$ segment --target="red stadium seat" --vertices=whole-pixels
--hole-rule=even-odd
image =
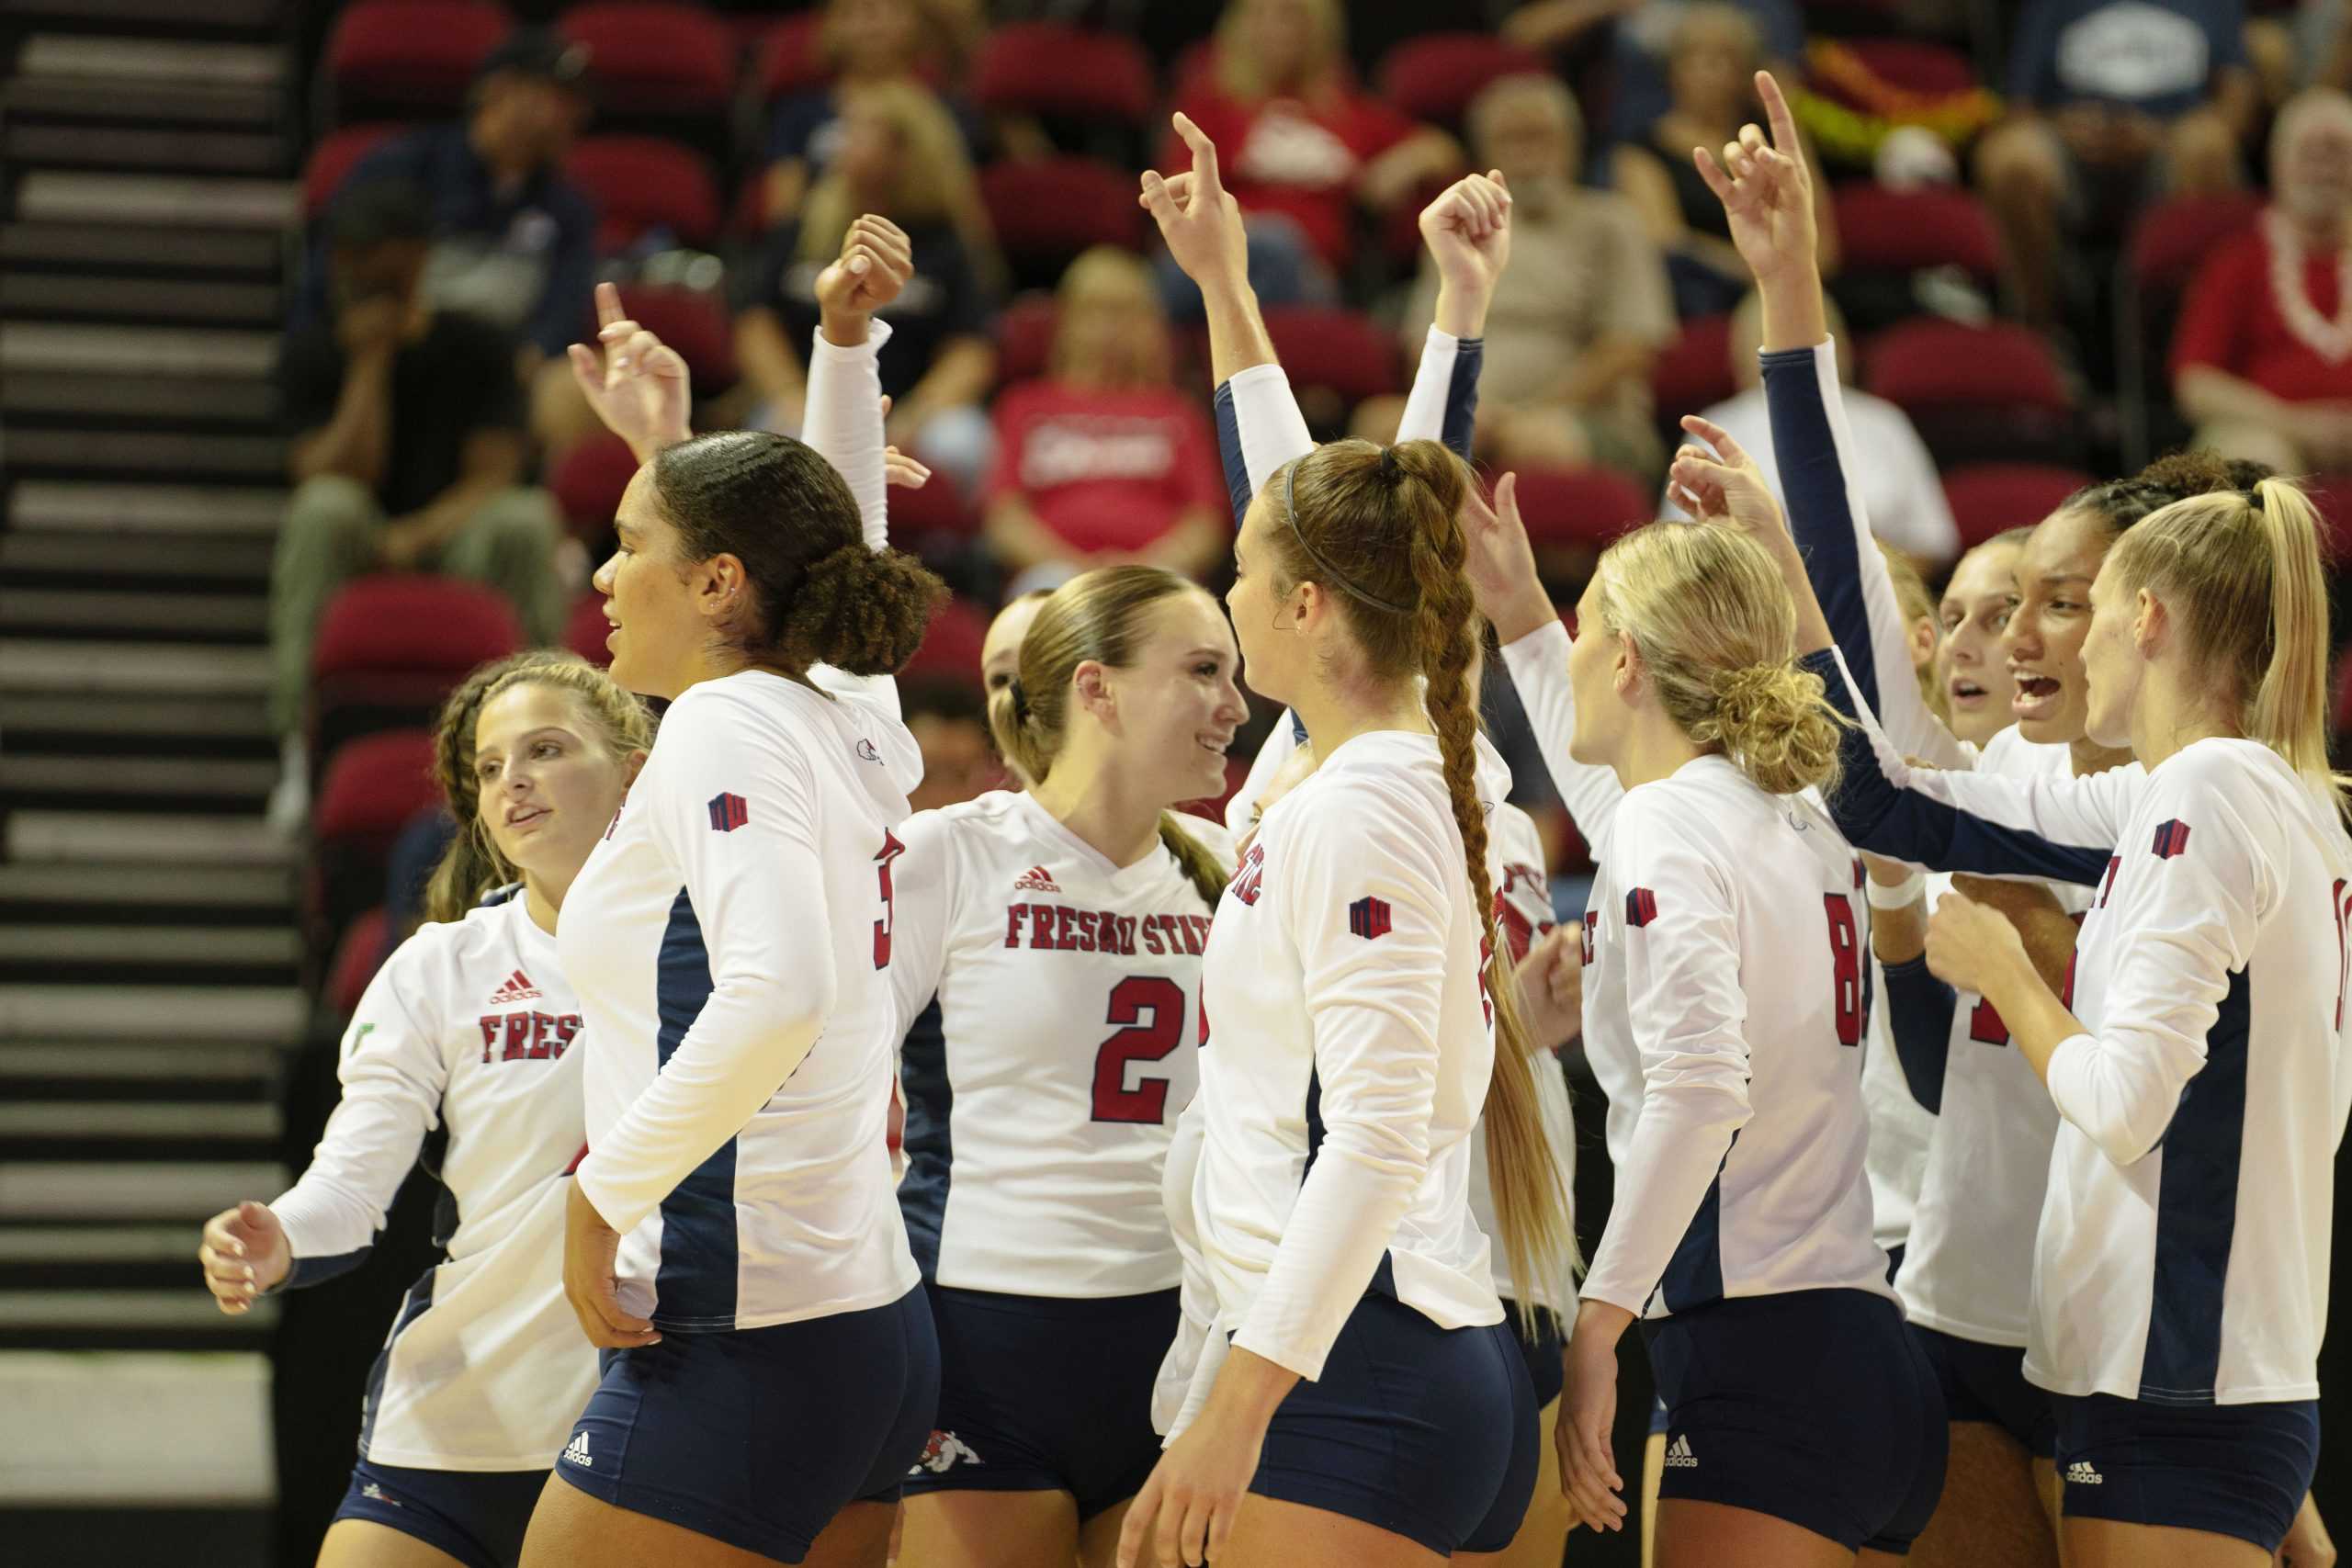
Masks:
[[[1629,529],[1656,520],[1656,500],[1621,473],[1607,468],[1530,467],[1518,470],[1516,490],[1519,506],[1532,540],[1539,546],[1579,546],[1597,549]]]
[[[1380,95],[1410,118],[1448,125],[1458,125],[1470,102],[1491,82],[1502,76],[1520,73],[1549,74],[1544,59],[1485,32],[1432,32],[1396,44],[1381,62],[1375,73]]]
[[[1963,551],[2010,528],[2036,525],[2077,491],[2093,482],[2092,476],[2074,468],[2041,464],[1990,462],[1958,467],[1944,476],[1945,493],[1957,525]]]
[[[462,104],[479,64],[507,34],[513,23],[503,6],[481,0],[359,0],[341,12],[323,51],[322,75],[340,116],[363,106],[370,109],[401,108],[423,115],[455,112]]]
[[[1936,318],[1917,318],[1885,329],[1862,350],[1865,389],[1903,407],[1941,466],[1975,461],[2074,461],[2081,447],[2074,399],[2042,340],[2029,329],[2007,321],[1976,325]]]
[[[1899,38],[1860,38],[1839,39],[1841,47],[1883,87],[1928,98],[1950,97],[1970,93],[1981,85],[1973,63],[1966,54],[1950,46],[1924,39]],[[1816,73],[1808,84],[1827,97],[1850,108],[1876,113],[1882,106],[1860,100],[1833,78],[1825,79]]]
[[[2114,328],[2120,412],[2123,423],[2127,465],[2139,463],[2187,435],[2187,427],[2171,411],[2166,360],[2181,297],[2205,257],[2222,243],[2251,227],[2262,208],[2262,197],[2249,191],[2211,196],[2177,197],[2147,209],[2135,222],[2118,274]]]
[[[1150,63],[1141,46],[1126,37],[1057,23],[1007,23],[992,29],[974,63],[972,91],[977,106],[989,113],[1044,116],[1140,128],[1153,110],[1156,88]]]
[[[1033,292],[1016,297],[999,316],[996,323],[999,385],[1011,386],[1046,375],[1058,322],[1058,307],[1052,294]]]
[[[647,0],[597,0],[567,10],[558,26],[568,38],[586,46],[600,113],[719,119],[728,113],[734,87],[735,42],[724,25],[698,6]]]
[[[567,172],[601,207],[598,247],[607,254],[623,250],[652,231],[665,229],[684,244],[704,248],[716,242],[721,220],[721,201],[708,161],[685,147],[657,138],[629,135],[587,137],[576,144],[567,163]]]
[[[612,625],[604,613],[605,595],[590,590],[576,601],[568,617],[563,640],[565,648],[601,668],[608,667],[613,657],[607,643]]]
[[[1143,215],[1137,204],[1136,176],[1091,157],[1057,157],[996,163],[979,171],[979,190],[1002,252],[1023,282],[1048,287],[1077,254],[1102,243],[1138,250]]]
[[[567,446],[548,477],[548,484],[573,536],[592,544],[604,538],[613,528],[617,505],[639,465],[627,442],[615,434],[601,432]]]
[[[890,486],[886,493],[893,538],[906,542],[903,547],[910,547],[925,535],[966,539],[978,534],[981,519],[950,479],[941,473],[921,487]]]
[[[951,600],[933,614],[922,646],[900,673],[903,678],[933,677],[970,685],[979,681],[981,654],[989,617],[967,600],[958,597]],[[906,491],[893,491],[893,501]]]
[[[735,385],[741,375],[734,352],[732,319],[721,296],[680,285],[621,284],[620,291],[625,311],[680,354],[689,368],[694,393],[698,399],[721,394]]]
[[[1651,380],[1654,411],[1662,423],[1673,428],[1683,414],[1698,413],[1733,396],[1737,388],[1730,362],[1730,316],[1716,315],[1683,321],[1678,337],[1659,353],[1653,366]]]
[[[1866,271],[1909,272],[1956,265],[1984,284],[1998,281],[2004,255],[1998,232],[1980,201],[1966,192],[1943,187],[1900,191],[1868,181],[1839,184],[1833,194],[1839,243],[1845,267]]]
[[[2145,294],[2176,294],[2186,287],[2205,257],[2222,242],[2251,227],[2263,207],[2263,197],[2251,191],[2173,198],[2145,209],[2135,222],[2127,246],[2127,274]]]
[[[315,218],[323,211],[353,169],[379,145],[409,128],[399,124],[379,122],[345,127],[330,133],[316,144],[303,172],[304,208],[307,218]]]
[[[480,584],[426,575],[389,574],[355,579],[335,594],[322,614],[312,649],[311,757],[326,758],[349,738],[426,721],[447,694],[474,667],[517,650],[523,642],[516,613],[502,593]]]
[[[344,933],[330,967],[325,1000],[338,1018],[347,1019],[356,1011],[367,988],[384,959],[388,918],[385,908],[379,905],[360,915]]]
[[[1297,389],[1325,388],[1350,407],[1366,398],[1396,392],[1400,387],[1396,339],[1363,315],[1341,309],[1310,306],[1269,308],[1265,312],[1266,326],[1291,383]]]
[[[822,11],[817,9],[774,23],[764,34],[754,67],[754,97],[764,107],[784,96],[814,90],[831,81],[835,72],[821,49]]]
[[[442,802],[434,773],[435,749],[431,731],[417,728],[381,731],[347,740],[329,755],[311,822],[315,847],[311,903],[323,940],[318,951],[330,951],[346,927],[383,897],[385,866],[393,840],[413,818]]]

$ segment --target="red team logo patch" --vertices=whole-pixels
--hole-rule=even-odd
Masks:
[[[1368,896],[1347,906],[1351,933],[1365,940],[1376,940],[1391,931],[1391,907],[1387,902]]]
[[[2154,854],[2160,859],[2173,858],[2184,852],[2189,835],[2189,826],[2179,819],[2172,819],[2159,825],[2154,831],[2153,848]]]
[[[713,831],[729,832],[746,825],[748,819],[748,804],[743,797],[729,793],[720,793],[710,801],[707,807]]]
[[[1232,895],[1242,904],[1252,906],[1258,901],[1263,874],[1263,853],[1261,846],[1253,843],[1238,868],[1231,885]]]
[[[1653,890],[1638,887],[1629,891],[1626,897],[1625,919],[1628,927],[1644,928],[1657,917],[1657,903]]]

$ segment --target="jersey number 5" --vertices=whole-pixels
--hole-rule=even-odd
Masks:
[[[905,851],[905,845],[886,829],[884,844],[873,861],[877,869],[882,916],[873,923],[874,966],[877,970],[887,968],[890,961],[894,912],[892,876],[892,862]]]
[[[1824,895],[1833,961],[1836,1025],[1840,1045],[1860,1046],[1866,1028],[1868,1011],[1858,926],[1849,896],[1843,894]]]
[[[1091,1095],[1091,1120],[1096,1122],[1162,1124],[1170,1086],[1165,1078],[1146,1077],[1128,1088],[1127,1071],[1131,1063],[1162,1061],[1181,1044],[1187,1003],[1182,987],[1165,976],[1129,976],[1110,991],[1106,1022],[1125,1026],[1101,1043],[1096,1059]]]

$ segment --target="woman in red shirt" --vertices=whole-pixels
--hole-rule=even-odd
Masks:
[[[1005,390],[995,405],[999,458],[986,520],[986,540],[1009,574],[1035,581],[1113,564],[1139,561],[1198,577],[1222,558],[1229,544],[1221,473],[1213,435],[1199,407],[1172,386],[1172,337],[1148,265],[1124,249],[1099,246],[1071,263],[1058,289],[1058,318],[1046,377]]]
[[[1318,256],[1336,272],[1345,273],[1352,254],[1351,203],[1383,215],[1413,199],[1426,183],[1453,179],[1464,171],[1461,150],[1449,135],[1416,122],[1359,88],[1346,57],[1344,18],[1338,0],[1230,0],[1216,30],[1213,68],[1177,88],[1182,108],[1224,152],[1224,186],[1253,219],[1277,214],[1295,223]],[[1159,166],[1178,171],[1189,166],[1189,153],[1171,137]]]

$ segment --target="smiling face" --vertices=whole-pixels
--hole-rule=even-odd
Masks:
[[[633,769],[630,758],[616,756],[606,747],[600,728],[579,697],[555,685],[525,680],[484,702],[475,725],[475,782],[480,818],[503,858],[530,877],[564,885],[576,874],[620,807]]]
[[[1935,678],[1947,701],[1953,735],[1980,746],[2013,721],[2007,699],[2011,689],[1999,643],[2016,601],[2016,571],[2022,544],[1992,542],[1969,552],[1955,569],[1938,609],[1941,637],[1936,654]]]
[[[593,587],[605,597],[605,613],[613,628],[605,643],[613,657],[611,674],[628,690],[652,697],[673,698],[693,682],[692,671],[709,636],[707,619],[696,610],[691,589],[691,564],[682,559],[682,539],[657,504],[650,464],[632,477],[616,514],[617,548],[594,577]]]
[[[1238,660],[1233,636],[1214,600],[1203,591],[1188,590],[1166,596],[1143,609],[1132,662],[1115,670],[1089,661],[1080,665],[1075,677],[1083,694],[1091,673],[1099,671],[1102,694],[1114,705],[1117,728],[1114,753],[1121,769],[1141,772],[1130,784],[1136,793],[1167,806],[1221,795],[1226,786],[1227,750],[1249,711],[1235,681]]]
[[[2022,550],[2017,568],[2018,603],[2001,640],[2011,679],[2010,708],[2025,739],[2040,743],[2072,743],[2086,735],[2085,689],[2081,650],[2090,622],[2089,590],[2116,535],[2104,517],[2086,508],[2057,513],[2039,525]]]

